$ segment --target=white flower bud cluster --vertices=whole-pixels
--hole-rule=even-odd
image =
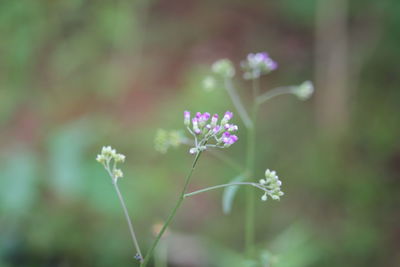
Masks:
[[[225,78],[230,78],[234,77],[235,73],[235,69],[232,62],[228,59],[221,59],[212,64],[212,71],[216,74],[221,76]]]
[[[272,171],[268,169],[265,172],[265,179],[261,179],[259,182],[260,187],[262,187],[265,192],[263,196],[261,198],[262,201],[266,201],[268,197],[267,198],[268,194],[273,200],[279,200],[281,196],[285,194],[281,191],[281,187],[282,183],[277,176],[275,171]]]
[[[97,155],[96,160],[104,166],[104,167],[109,173],[114,182],[116,182],[118,178],[122,178],[123,174],[122,170],[117,168],[117,164],[119,163],[123,163],[125,160],[125,155],[115,152],[117,151],[110,146],[104,146],[101,151],[101,153]],[[112,168],[110,166],[113,161]]]
[[[314,91],[314,87],[312,82],[310,81],[306,81],[301,84],[293,89],[293,94],[294,94],[301,100],[305,100],[309,99],[312,95]]]

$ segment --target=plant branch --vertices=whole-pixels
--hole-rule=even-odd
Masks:
[[[127,221],[131,236],[136,250],[139,257],[140,262],[143,262],[143,257],[137,240],[133,227],[132,223],[130,219],[126,205],[121,193],[117,184],[117,180],[113,181],[113,184],[116,191],[122,207],[124,212],[125,217]]]
[[[260,105],[269,100],[277,96],[279,96],[285,94],[293,94],[293,91],[298,87],[294,86],[288,86],[284,87],[279,87],[271,90],[257,97],[256,98],[256,102],[259,106]]]
[[[145,267],[148,263],[154,251],[162,236],[172,221],[175,216],[177,211],[182,204],[184,197],[186,191],[191,179],[194,170],[199,158],[202,152],[198,152],[193,162],[190,170],[187,176],[186,177],[184,186],[182,190],[175,206],[172,210],[163,226],[145,257],[144,260],[140,266]]]
[[[137,238],[134,230],[133,225],[131,220],[124,200],[118,186],[117,181],[117,180],[112,173],[110,169],[109,162],[107,162],[105,166],[105,168],[107,171],[112,180],[112,183],[114,187],[118,197],[124,213],[130,232],[130,233],[134,246],[139,257],[140,262],[143,262],[143,258]],[[114,162],[114,169],[115,167],[115,160]]]
[[[194,196],[194,195],[198,194],[212,190],[218,189],[231,186],[248,185],[258,188],[264,191],[266,191],[266,189],[265,189],[256,183],[248,182],[233,182],[231,183],[218,185],[210,187],[209,187],[199,190],[189,193],[185,194],[184,197]]]
[[[234,87],[231,79],[227,78],[224,81],[224,83],[225,87],[230,97],[242,120],[246,127],[246,128],[250,128],[253,127],[253,123],[250,118],[241,101]]]

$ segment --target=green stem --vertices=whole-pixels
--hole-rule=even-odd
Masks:
[[[125,217],[127,221],[131,236],[136,250],[139,257],[141,263],[143,261],[143,257],[138,243],[137,238],[134,231],[132,223],[129,216],[128,211],[121,193],[117,184],[117,183],[116,179],[113,183],[115,189],[119,199],[124,212]]]
[[[248,185],[258,188],[264,191],[266,190],[256,183],[248,182],[233,182],[231,183],[218,185],[209,187],[192,192],[184,195],[185,198],[188,197],[205,192],[212,190],[218,189],[231,186]]]
[[[293,94],[294,92],[297,88],[296,86],[288,86],[284,87],[279,87],[271,90],[261,95],[256,97],[256,99],[255,99],[257,104],[260,105],[269,100],[275,97],[286,94]]]
[[[177,211],[182,204],[185,194],[194,170],[199,158],[202,152],[198,152],[194,160],[191,168],[187,176],[186,177],[184,186],[182,190],[175,206],[169,215],[161,230],[158,234],[156,238],[151,247],[147,253],[142,264],[139,266],[144,267],[148,264],[148,263],[156,247],[167,228],[170,224],[175,216]]]
[[[225,87],[238,113],[246,127],[247,128],[253,127],[253,124],[237,93],[235,87],[234,87],[231,79],[227,77],[224,81]]]
[[[258,95],[260,91],[260,86],[259,79],[253,79],[253,92],[254,104],[253,106],[251,119],[253,127],[248,128],[247,137],[247,151],[246,172],[250,175],[247,177],[254,177],[255,159],[255,149],[256,131],[255,127],[257,118],[257,114],[259,107],[257,100]],[[252,256],[254,248],[255,232],[255,199],[254,190],[248,187],[246,194],[246,205],[245,228],[245,250],[248,257]]]
[[[133,225],[131,220],[124,200],[117,183],[118,181],[113,174],[110,168],[109,160],[104,166],[105,168],[112,180],[112,183],[116,192],[123,210],[129,229],[132,240],[137,253],[139,257],[140,262],[143,262],[143,258],[137,238],[134,230]],[[116,166],[115,160],[114,163],[113,170],[114,168],[115,170]]]

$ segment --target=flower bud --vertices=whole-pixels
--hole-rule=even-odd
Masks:
[[[184,111],[184,124],[185,126],[189,126],[190,124],[190,112],[188,111]]]
[[[196,134],[200,134],[201,132],[201,130],[199,128],[198,121],[197,117],[196,117],[192,119],[193,129],[194,133]]]
[[[212,71],[217,74],[225,78],[232,78],[235,74],[235,70],[231,61],[227,59],[221,59],[217,61],[212,65]]]
[[[221,121],[221,125],[224,125],[228,123],[231,118],[232,120],[233,114],[233,113],[229,111],[226,111],[222,120]]]
[[[301,100],[306,100],[310,98],[314,91],[314,87],[311,81],[305,81],[293,90],[293,94],[294,94]]]
[[[211,119],[211,126],[214,127],[217,125],[218,119],[218,114],[214,114]]]

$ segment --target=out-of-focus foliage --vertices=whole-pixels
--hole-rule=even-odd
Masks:
[[[316,11],[322,0],[244,1],[143,1],[114,1],[78,0],[39,1],[0,1],[0,266],[133,266],[133,251],[125,222],[109,178],[94,158],[103,145],[112,145],[128,157],[120,185],[138,232],[138,236],[145,250],[154,237],[151,226],[165,219],[176,198],[191,160],[186,147],[171,150],[162,155],[154,151],[153,138],[158,128],[177,129],[182,128],[182,110],[220,112],[233,108],[220,83],[210,93],[202,89],[204,77],[211,73],[210,66],[217,58],[230,58],[236,65],[250,52],[267,51],[279,64],[279,69],[262,80],[263,91],[281,84],[298,84],[305,80],[314,80]],[[278,98],[261,110],[257,147],[257,168],[261,179],[266,168],[276,169],[282,178],[285,197],[279,202],[257,203],[257,256],[251,262],[243,256],[243,189],[238,189],[230,215],[223,215],[221,204],[222,191],[214,191],[188,199],[171,227],[166,245],[169,266],[196,266],[192,260],[211,266],[400,266],[400,217],[398,210],[400,183],[400,126],[398,115],[400,108],[400,78],[398,74],[400,58],[400,3],[396,0],[342,0],[349,5],[347,18],[349,83],[347,99],[349,126],[340,133],[325,131],[316,118],[321,112],[318,95],[324,88],[316,88],[316,97],[302,104],[292,96]],[[239,173],[207,153],[200,161],[193,178],[192,190],[228,181]],[[240,136],[238,144],[224,152],[242,162],[245,136]],[[239,83],[240,94],[247,100],[251,95],[247,83]],[[185,247],[186,251],[177,251],[176,247]]]

